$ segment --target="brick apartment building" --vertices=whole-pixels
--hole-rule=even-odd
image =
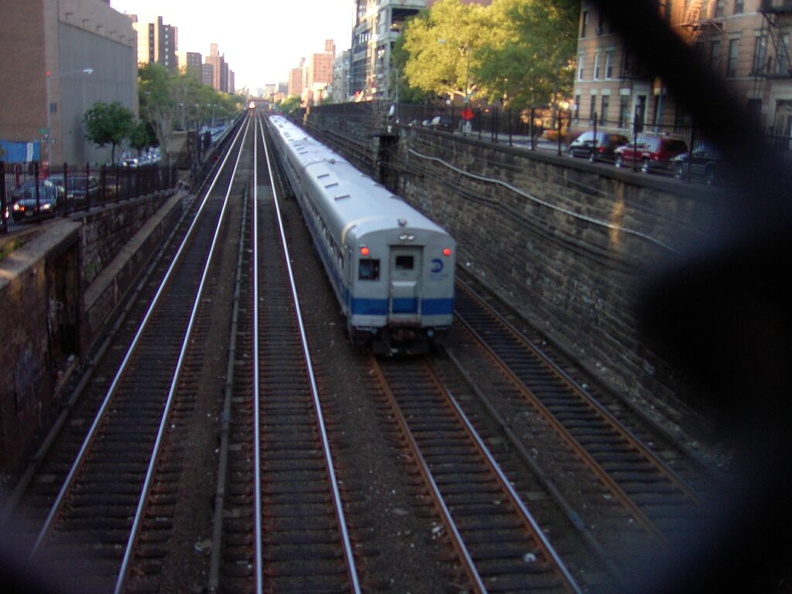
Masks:
[[[790,37],[792,33],[792,0],[665,0],[657,3],[659,13],[717,74],[721,75],[744,102],[748,113],[766,133],[788,137],[792,131],[792,71],[790,67]],[[629,132],[636,121],[650,128],[671,132],[683,130],[693,124],[660,79],[654,77],[629,53],[618,35],[600,15],[594,2],[583,0],[580,20],[572,118],[572,129],[582,130],[591,127],[595,116],[599,127],[614,131]]]
[[[52,0],[5,0],[0,21],[0,74],[4,83],[0,86],[0,138],[7,163],[39,160],[61,163],[104,162],[110,158],[110,147],[98,148],[85,140],[82,125],[84,112],[94,103],[117,101],[137,113],[137,89],[136,34],[129,19],[111,8],[108,0],[75,0],[71,2]]]

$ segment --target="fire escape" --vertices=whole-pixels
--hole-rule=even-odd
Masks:
[[[684,17],[681,22],[681,26],[685,33],[686,39],[690,45],[696,47],[702,42],[702,38],[714,33],[723,33],[723,23],[711,17],[712,11],[712,4],[711,0],[692,0],[685,9]]]
[[[769,47],[765,47],[763,52],[758,52],[754,68],[756,77],[777,78],[787,78],[792,77],[792,64],[790,64],[789,47],[789,35],[792,28],[792,0],[762,0],[759,12],[764,16],[764,22],[760,36]]]

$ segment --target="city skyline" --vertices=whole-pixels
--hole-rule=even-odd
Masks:
[[[160,15],[164,23],[178,28],[178,48],[180,52],[197,52],[207,56],[211,43],[216,43],[220,52],[236,75],[236,89],[247,87],[252,90],[288,80],[289,70],[298,66],[301,58],[308,58],[311,54],[323,52],[325,39],[334,39],[337,54],[349,48],[353,26],[354,4],[351,0],[305,0],[301,2],[281,3],[267,10],[267,14],[278,13],[269,17],[262,17],[261,11],[250,11],[250,3],[239,0],[227,0],[222,3],[222,12],[210,16],[188,0],[170,0],[164,3],[156,0],[111,0],[110,5],[118,12],[137,15],[140,22],[155,22]]]

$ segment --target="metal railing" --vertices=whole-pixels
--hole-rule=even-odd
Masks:
[[[42,169],[37,161],[24,165],[0,162],[0,170],[3,182],[0,186],[0,232],[6,232],[10,224],[31,221],[40,221],[48,217],[69,215],[73,213],[161,191],[175,189],[177,181],[177,170],[175,165],[167,166],[157,163],[134,166],[98,166],[72,167],[66,164],[58,168]]]

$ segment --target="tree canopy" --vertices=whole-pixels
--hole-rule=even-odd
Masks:
[[[226,118],[237,111],[243,99],[237,96],[231,96],[217,91],[210,86],[201,84],[192,76],[188,74],[170,75],[163,65],[155,63],[148,63],[139,67],[139,98],[141,119],[146,122],[154,134],[165,158],[174,130],[179,129],[194,129],[205,123]]]
[[[122,106],[117,100],[110,103],[97,102],[85,112],[84,119],[87,139],[101,147],[110,144],[112,147],[111,151],[112,161],[115,162],[115,149],[132,131],[135,125],[135,116],[131,110]]]
[[[572,89],[580,0],[495,0],[488,6],[464,4],[459,0],[440,0],[431,7],[410,20],[405,29],[403,48],[408,55],[403,68],[404,74],[410,86],[441,97],[483,100],[490,103],[502,101],[516,107],[539,106],[555,102],[559,96],[569,94]]]

